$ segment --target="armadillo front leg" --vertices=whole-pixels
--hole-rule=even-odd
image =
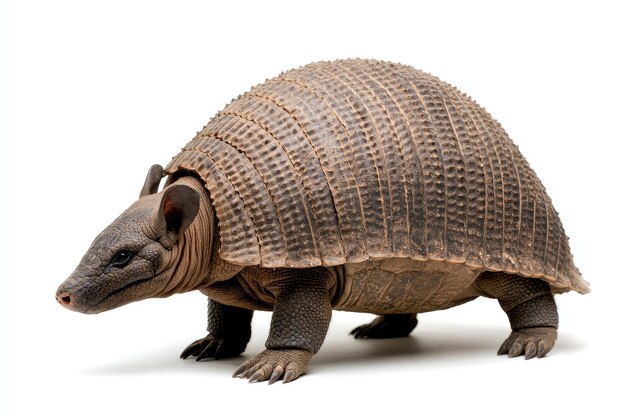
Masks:
[[[204,338],[197,340],[187,347],[181,354],[181,358],[185,359],[190,356],[196,357],[197,361],[208,358],[213,358],[218,359],[232,357],[240,355],[245,349],[251,337],[251,321],[253,313],[251,310],[222,304],[209,298],[208,305],[208,322],[207,331],[210,333]]]
[[[234,377],[249,378],[250,382],[269,380],[270,384],[282,378],[285,383],[294,380],[304,373],[312,356],[320,349],[327,332],[332,313],[330,292],[332,275],[326,268],[296,269],[270,269],[256,268],[250,273],[255,275],[254,279],[259,282],[274,295],[275,299],[269,334],[266,344],[267,349],[260,354],[242,364],[235,372]]]
[[[533,357],[544,357],[553,347],[557,338],[558,314],[555,302],[548,283],[538,279],[531,279],[499,272],[485,272],[477,280],[475,285],[488,296],[497,298],[501,306],[508,316],[513,333],[505,340],[497,354],[506,354],[510,357],[520,356],[523,352],[527,360]]]

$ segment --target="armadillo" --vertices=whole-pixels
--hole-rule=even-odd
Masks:
[[[165,167],[151,166],[138,200],[98,235],[72,275],[59,288],[55,297],[64,307],[84,313],[99,313],[138,300],[198,290],[208,297],[208,335],[187,347],[180,357],[201,359],[234,357],[243,353],[250,339],[253,310],[273,311],[265,350],[244,362],[234,374],[250,381],[291,382],[303,374],[326,336],[333,310],[374,313],[377,319],[352,331],[356,338],[387,338],[407,336],[417,326],[417,314],[449,308],[483,296],[497,299],[509,320],[512,331],[497,353],[510,356],[543,357],[553,348],[557,337],[558,315],[553,295],[572,290],[587,294],[589,287],[574,264],[564,229],[543,185],[500,124],[470,98],[434,76],[403,65],[372,60],[353,59],[314,63],[283,73],[251,89],[228,104]]]

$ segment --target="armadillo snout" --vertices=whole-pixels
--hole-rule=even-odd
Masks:
[[[59,288],[56,293],[56,299],[59,304],[68,309],[73,311],[82,312],[86,312],[87,309],[85,303],[81,301],[81,297],[77,294],[67,289]]]
[[[62,306],[72,311],[84,313],[88,313],[89,308],[93,307],[96,302],[97,302],[98,294],[94,294],[96,299],[94,302],[94,295],[89,290],[93,288],[86,284],[84,277],[77,274],[72,274],[69,278],[58,287],[55,296],[57,302]]]
[[[66,307],[70,306],[72,302],[71,296],[68,292],[57,292],[56,296],[56,300],[62,305]]]

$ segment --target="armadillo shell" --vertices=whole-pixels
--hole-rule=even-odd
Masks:
[[[371,60],[346,60],[314,63],[285,73],[253,88],[230,103],[208,123],[165,168],[169,175],[181,170],[196,172],[207,184],[219,222],[222,258],[235,264],[298,268],[359,262],[367,259],[396,257],[464,263],[472,267],[538,277],[550,282],[556,291],[575,290],[584,294],[589,288],[576,269],[561,222],[540,181],[501,126],[490,115],[467,96],[433,76],[407,66]]]

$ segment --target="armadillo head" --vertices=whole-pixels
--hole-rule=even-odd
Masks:
[[[163,297],[178,292],[185,286],[184,279],[174,272],[178,270],[185,255],[185,233],[196,217],[199,210],[200,198],[198,191],[193,187],[175,183],[156,193],[161,176],[161,167],[156,166],[151,169],[139,199],[98,235],[70,277],[61,284],[56,294],[57,301],[68,309],[84,313],[96,313],[112,309],[131,302],[151,297]],[[197,242],[194,244],[205,244],[208,242]]]

